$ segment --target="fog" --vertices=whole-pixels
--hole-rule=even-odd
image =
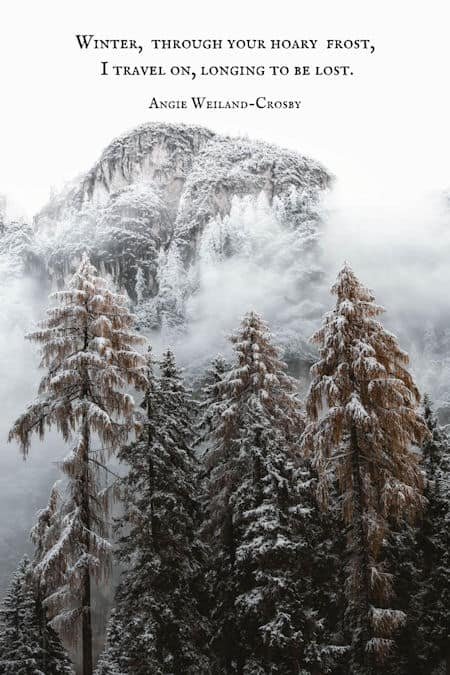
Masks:
[[[177,348],[184,363],[204,362],[206,356],[216,351],[227,352],[229,334],[237,327],[243,314],[249,310],[256,310],[269,322],[276,337],[288,350],[297,347],[303,353],[310,353],[311,349],[305,344],[305,337],[312,331],[314,324],[313,318],[320,311],[317,285],[309,280],[317,270],[318,261],[309,248],[311,240],[308,230],[302,235],[285,225],[279,213],[282,204],[276,202],[271,206],[262,192],[258,197],[233,198],[230,215],[207,224],[200,241],[198,262],[193,269],[199,289],[187,300],[188,333],[178,341]]]
[[[377,300],[387,310],[382,320],[392,330],[396,332],[406,349],[421,349],[426,325],[434,324],[441,330],[450,318],[450,307],[448,292],[450,285],[450,215],[448,199],[445,193],[413,191],[409,193],[395,192],[395,185],[380,199],[370,195],[358,202],[350,187],[338,182],[325,203],[325,225],[322,243],[325,266],[330,282],[344,259],[348,260],[361,280],[374,291]]]
[[[8,433],[12,423],[34,396],[38,381],[38,355],[34,347],[24,339],[24,333],[32,328],[34,320],[41,314],[45,299],[45,291],[36,287],[31,280],[10,277],[12,270],[0,260],[0,318],[2,328],[0,332],[0,425],[0,561],[0,592],[4,590],[10,573],[24,552],[31,551],[28,534],[37,510],[45,505],[48,489],[57,476],[57,471],[52,462],[61,454],[61,441],[53,434],[49,434],[45,443],[35,442],[26,463],[16,443],[7,443]]]
[[[416,357],[422,349],[424,329],[430,322],[442,327],[449,318],[448,291],[450,284],[450,231],[447,204],[442,193],[396,191],[394,186],[382,194],[354,189],[350,182],[338,178],[334,187],[318,207],[321,218],[320,256],[317,262],[324,275],[319,282],[315,274],[316,264],[304,242],[280,223],[276,205],[273,209],[265,199],[235,199],[229,216],[208,226],[201,241],[198,263],[194,271],[200,289],[187,301],[188,328],[178,337],[164,333],[153,336],[157,353],[172,343],[183,365],[193,371],[199,370],[215,352],[227,353],[227,336],[246,310],[255,309],[269,320],[276,336],[286,347],[310,357],[313,352],[305,340],[318,325],[321,315],[334,304],[329,288],[344,260],[348,260],[361,280],[374,291],[377,299],[387,309],[383,322],[399,335],[402,345],[416,354],[412,366],[421,382],[428,364]],[[39,377],[38,364],[39,356],[35,347],[24,339],[24,335],[44,313],[49,289],[41,287],[35,280],[21,278],[5,258],[0,265],[0,312],[2,327],[0,334],[1,395],[0,432],[2,441],[0,456],[0,539],[2,543],[0,574],[0,586],[4,587],[8,577],[23,552],[29,549],[27,534],[34,520],[36,510],[44,506],[50,486],[58,475],[52,461],[64,454],[63,444],[55,434],[49,434],[43,444],[34,440],[28,460],[24,462],[16,444],[5,441],[12,423],[35,394]],[[234,247],[231,259],[224,254],[223,245],[226,238]],[[179,278],[180,286],[187,280]]]
[[[421,385],[425,379],[427,364],[419,357],[423,350],[425,329],[433,324],[442,333],[450,316],[448,293],[450,285],[450,214],[446,195],[441,191],[408,193],[392,189],[380,194],[353,190],[348,182],[337,179],[334,187],[318,207],[321,218],[318,259],[311,257],[295,236],[278,222],[276,212],[262,199],[235,199],[229,218],[208,225],[200,245],[200,257],[195,270],[200,288],[186,303],[190,329],[178,339],[163,335],[162,343],[173,342],[185,365],[203,364],[208,353],[226,350],[226,338],[246,310],[255,309],[269,321],[276,336],[289,351],[295,348],[306,356],[313,351],[306,341],[317,326],[321,315],[333,306],[334,299],[328,291],[345,260],[349,262],[362,282],[372,289],[377,300],[387,310],[381,319],[388,328],[397,334],[403,347],[412,354],[412,367]],[[227,235],[234,241],[235,250],[232,258],[221,255],[221,242]],[[322,275],[319,281],[315,274],[317,261]],[[307,283],[308,274],[312,275],[313,283]]]

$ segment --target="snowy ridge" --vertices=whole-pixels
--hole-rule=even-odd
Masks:
[[[220,237],[220,259],[229,259],[244,254],[262,267],[269,257],[275,261],[274,275],[280,268],[285,269],[293,288],[321,273],[316,260],[320,221],[320,199],[331,183],[331,177],[318,163],[299,154],[264,142],[220,136],[200,127],[150,122],[112,141],[96,164],[63,193],[55,196],[35,218],[35,238],[33,250],[50,277],[61,284],[85,249],[100,270],[113,276],[115,282],[124,287],[133,300],[147,306],[139,313],[143,323],[151,328],[172,327],[185,323],[188,302],[202,287],[202,265],[213,236]]]

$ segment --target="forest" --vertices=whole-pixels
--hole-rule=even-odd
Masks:
[[[376,213],[333,215],[323,206],[335,178],[315,160],[265,142],[221,135],[200,126],[146,123],[110,142],[92,168],[52,194],[33,219],[15,213],[8,197],[0,196],[0,367],[0,439],[0,674],[34,675],[445,675],[450,673],[448,629],[449,565],[450,333],[448,327],[448,198],[413,218],[409,201],[403,229]]]
[[[250,308],[230,338],[232,357],[216,355],[193,393],[170,348],[157,359],[131,313],[127,296],[117,292],[84,255],[66,286],[53,293],[49,309],[37,329],[26,337],[39,347],[42,376],[35,399],[16,420],[9,433],[26,457],[33,449],[33,437],[44,438],[54,428],[70,449],[58,464],[62,479],[52,488],[47,506],[39,511],[31,535],[35,553],[19,563],[0,609],[0,672],[31,675],[75,672],[74,655],[82,675],[219,674],[306,674],[448,673],[450,658],[447,632],[449,575],[448,525],[450,441],[436,418],[430,397],[419,391],[410,372],[408,356],[381,320],[384,310],[345,262],[331,290],[334,302],[310,340],[318,348],[308,390],[301,398],[297,380],[289,375],[267,322]],[[113,565],[121,570],[102,650],[94,653],[92,616],[95,588],[111,576]]]

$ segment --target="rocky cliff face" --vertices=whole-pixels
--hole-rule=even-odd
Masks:
[[[259,261],[255,276],[265,267],[290,280],[281,284],[291,303],[296,303],[299,290],[318,276],[317,243],[320,226],[319,205],[322,194],[330,186],[331,176],[316,162],[297,153],[262,142],[220,136],[202,127],[157,123],[142,126],[114,140],[106,149],[94,167],[51,201],[35,218],[34,252],[53,279],[61,282],[83,250],[88,250],[94,263],[113,276],[116,283],[125,287],[132,299],[139,302],[139,315],[144,326],[170,328],[184,323],[192,307],[191,299],[203,291],[208,268],[234,260],[252,266]]]
[[[170,124],[153,123],[141,126],[113,141],[90,170],[57,195],[35,216],[33,230],[9,230],[9,237],[21,239],[18,248],[24,251],[27,264],[60,286],[85,249],[89,252],[94,263],[130,294],[143,329],[162,329],[165,341],[176,342],[173,334],[195,325],[197,331],[211,332],[210,315],[219,313],[216,333],[236,323],[241,313],[252,306],[258,309],[276,326],[285,344],[291,343],[296,332],[307,334],[309,326],[297,327],[314,312],[311,289],[319,278],[320,199],[331,183],[330,175],[316,162],[297,153],[262,142],[221,136],[201,127]]]

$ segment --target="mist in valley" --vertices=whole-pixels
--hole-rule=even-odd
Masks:
[[[344,261],[349,261],[360,280],[372,289],[378,302],[387,309],[381,321],[400,338],[400,344],[411,354],[413,372],[422,391],[430,392],[445,409],[447,384],[450,374],[450,340],[445,352],[445,330],[449,319],[448,292],[450,285],[450,236],[448,202],[442,192],[412,194],[393,190],[383,195],[360,193],[338,177],[317,201],[294,189],[281,199],[270,199],[265,191],[231,196],[229,212],[209,219],[197,240],[195,261],[185,265],[175,237],[159,260],[158,283],[168,304],[184,317],[182,324],[174,323],[163,310],[161,327],[150,329],[146,323],[142,327],[158,358],[167,347],[172,347],[192,386],[198,387],[208,363],[218,352],[231,357],[230,333],[236,329],[243,314],[252,308],[262,315],[268,322],[293,375],[298,377],[301,394],[307,391],[309,367],[317,356],[308,339],[335,301],[328,291]],[[36,395],[40,377],[38,349],[24,337],[45,314],[51,291],[57,288],[41,268],[22,271],[16,252],[4,247],[0,251],[0,360],[2,376],[0,383],[1,408],[0,413],[0,592],[4,593],[11,574],[24,553],[33,554],[29,534],[39,509],[45,507],[51,486],[61,475],[54,463],[68,452],[60,436],[52,431],[42,443],[35,439],[25,462],[16,444],[6,442],[10,426]],[[307,214],[301,228],[290,227],[289,210],[300,206]],[[153,300],[136,307],[136,297],[129,300],[140,319],[155,311]],[[104,623],[110,590],[105,588],[98,604],[103,614],[100,623]],[[4,213],[4,221],[25,220],[17,207]],[[78,259],[73,258],[68,265],[66,282]],[[64,224],[62,239],[71,227],[70,220]],[[114,283],[110,269],[101,271]],[[429,347],[432,333],[435,344]]]
[[[319,258],[312,262],[311,254],[293,250],[291,233],[280,226],[268,201],[264,198],[236,200],[225,223],[211,224],[204,240],[196,271],[199,281],[199,289],[187,302],[187,327],[179,333],[149,332],[157,355],[170,344],[188,373],[199,375],[209,359],[218,352],[229,353],[227,335],[234,329],[245,311],[255,309],[267,319],[289,356],[289,345],[299,349],[307,361],[314,358],[314,351],[306,339],[319,324],[321,315],[333,305],[328,289],[344,260],[348,260],[357,274],[375,293],[377,299],[387,310],[382,322],[399,336],[402,344],[412,355],[412,365],[420,385],[428,384],[427,371],[429,365],[423,357],[424,337],[427,326],[435,326],[439,333],[449,321],[448,290],[450,286],[450,231],[444,197],[435,194],[406,201],[358,206],[343,192],[338,182],[321,204],[322,227]],[[6,439],[11,424],[35,395],[39,378],[39,354],[24,336],[44,314],[50,286],[35,278],[22,276],[8,266],[8,259],[2,259],[0,358],[2,377],[0,381],[1,406],[0,429],[2,441],[0,457],[0,531],[2,544],[0,578],[2,589],[21,555],[30,548],[26,538],[37,510],[45,505],[49,488],[59,474],[53,462],[64,455],[64,446],[57,434],[51,433],[43,443],[35,441],[25,462],[14,443],[8,444]],[[223,256],[214,237],[225,231],[236,241],[239,236],[238,249],[232,257]],[[315,269],[312,280],[307,277],[312,265]],[[321,276],[316,275],[316,267],[321,268]],[[304,282],[297,282],[301,271]]]

